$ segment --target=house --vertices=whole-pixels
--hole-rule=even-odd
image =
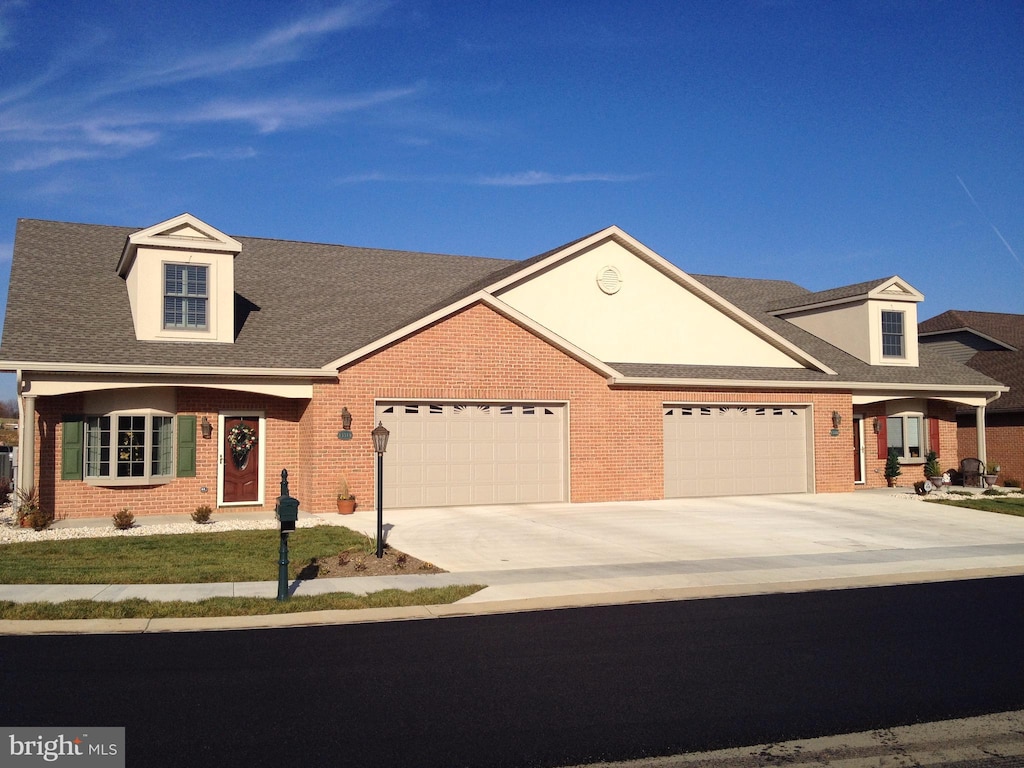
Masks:
[[[383,500],[388,508],[491,503],[633,500],[704,495],[837,492],[881,485],[887,447],[895,447],[908,467],[919,466],[932,448],[951,466],[957,463],[956,408],[969,407],[982,419],[985,405],[1006,389],[989,377],[918,344],[915,328],[921,294],[898,275],[816,293],[784,281],[689,275],[614,225],[522,262],[229,236],[188,213],[142,229],[32,220],[18,221],[0,358],[0,368],[17,372],[22,431],[19,483],[37,485],[43,504],[66,516],[106,516],[126,506],[138,514],[192,511],[197,505],[273,509],[281,470],[289,469],[290,491],[308,511],[330,511],[343,477],[363,505],[374,505],[376,461],[369,432],[380,423],[392,433],[384,459]]]
[[[1000,480],[1024,480],[1024,315],[1003,313],[950,310],[920,323],[918,327],[920,343],[1007,385],[1010,390],[986,407],[985,430],[979,433],[973,413],[965,410],[957,410],[959,451],[962,457],[978,457],[1000,466]]]

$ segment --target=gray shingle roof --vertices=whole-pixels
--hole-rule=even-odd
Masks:
[[[235,367],[246,368],[320,368],[554,253],[566,245],[524,261],[446,255],[255,238],[236,237],[243,249],[235,261],[236,308],[249,307],[233,344],[137,341],[125,283],[114,271],[128,236],[139,229],[21,219],[18,224],[0,356],[1,361],[84,363],[117,368],[130,365]],[[769,308],[818,296],[791,282],[696,275],[692,276],[789,341],[835,370],[838,377],[803,369],[611,364],[627,376],[827,382],[831,381],[992,386],[992,379],[922,347],[919,368],[871,366],[792,324],[768,314]],[[878,285],[881,279],[838,290]]]
[[[140,229],[26,220],[18,223],[0,360],[92,363],[112,366],[135,365],[301,368],[318,368],[423,316],[469,284],[515,261],[239,237],[243,250],[235,261],[235,296],[253,305],[233,344],[136,341],[126,285],[114,271],[127,236]]]
[[[881,284],[890,281],[894,276],[859,283],[816,292],[805,292],[799,295],[794,295],[778,299],[766,308],[773,310],[793,309],[799,307],[863,296]]]
[[[979,351],[966,362],[966,366],[1010,386],[1010,391],[1004,394],[988,408],[992,411],[1011,411],[1024,410],[1024,315],[960,310],[950,310],[920,323],[918,327],[920,333],[951,331],[967,328],[1016,347],[1016,351],[1010,350]],[[928,344],[921,344],[922,349],[927,348]]]

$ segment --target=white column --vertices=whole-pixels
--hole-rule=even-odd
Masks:
[[[984,463],[987,463],[987,453],[985,429],[985,419],[986,405],[976,406],[977,455],[977,458]]]
[[[19,427],[19,440],[20,466],[18,484],[19,489],[26,489],[34,485],[35,454],[35,395],[24,395],[23,400],[22,418]]]

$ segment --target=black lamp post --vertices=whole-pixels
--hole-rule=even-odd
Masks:
[[[377,487],[376,491],[377,507],[377,519],[376,558],[383,558],[383,504],[382,500],[383,488],[383,455],[386,449],[390,432],[379,422],[378,426],[372,430],[371,434],[377,456]]]

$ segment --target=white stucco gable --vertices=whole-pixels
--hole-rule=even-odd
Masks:
[[[831,373],[829,369],[616,227],[611,227],[557,251],[487,289],[491,294],[527,317],[603,362],[787,368],[811,368]]]

